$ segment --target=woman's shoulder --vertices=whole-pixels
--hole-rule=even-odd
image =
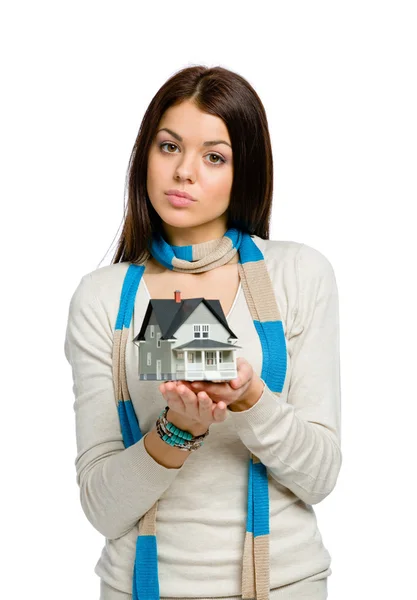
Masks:
[[[333,267],[327,255],[317,248],[302,242],[290,240],[279,240],[263,239],[253,234],[252,238],[262,253],[266,262],[273,272],[277,270],[291,271],[296,275],[300,276],[303,273],[310,276],[315,276],[328,272],[333,273]]]
[[[286,334],[289,339],[303,328],[308,315],[314,305],[319,294],[328,297],[337,297],[337,283],[332,265],[325,253],[318,249],[305,243],[288,240],[266,240],[252,235],[252,238],[262,253],[275,291],[277,300],[285,325]]]
[[[100,303],[110,304],[119,302],[123,283],[128,269],[131,263],[127,262],[122,262],[104,266],[85,273],[81,278],[72,294],[71,305],[82,305]]]

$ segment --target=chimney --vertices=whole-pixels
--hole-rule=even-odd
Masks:
[[[180,290],[175,290],[174,294],[174,298],[176,303],[180,303],[181,301],[181,294]]]

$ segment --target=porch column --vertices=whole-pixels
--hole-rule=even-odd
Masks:
[[[185,379],[188,375],[187,376],[188,366],[188,351],[186,350],[184,350],[184,375]]]
[[[203,350],[201,351],[202,357],[202,370],[205,370],[205,351]]]
[[[216,366],[218,369],[219,365],[219,352],[220,351],[216,350]]]

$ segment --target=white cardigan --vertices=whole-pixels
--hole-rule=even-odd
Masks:
[[[157,523],[158,567],[161,597],[194,597],[197,589],[199,597],[241,597],[241,572],[246,519],[249,452],[253,452],[267,468],[269,476],[270,518],[270,581],[272,589],[318,574],[324,580],[331,572],[331,557],[322,540],[312,505],[320,502],[334,489],[341,466],[341,406],[338,291],[333,269],[327,258],[315,248],[297,242],[266,240],[253,236],[254,240],[263,253],[274,288],[287,342],[287,373],[281,397],[277,397],[266,386],[260,400],[246,412],[229,412],[225,422],[212,425],[204,445],[190,456],[180,469],[169,469],[157,463],[146,451],[143,438],[152,429],[159,414],[166,404],[158,389],[159,381],[142,382],[138,378],[138,347],[132,341],[140,329],[149,301],[149,293],[143,278],[138,289],[126,352],[127,384],[143,436],[140,441],[126,449],[123,443],[112,381],[112,342],[122,286],[128,263],[108,265],[83,276],[71,299],[65,342],[65,354],[72,367],[74,384],[77,449],[75,464],[83,511],[90,522],[106,539],[94,572],[113,587],[131,594],[138,521],[158,500]],[[234,303],[227,317],[230,328],[238,336],[236,357],[243,355],[260,377],[262,365],[261,344],[240,285]]]

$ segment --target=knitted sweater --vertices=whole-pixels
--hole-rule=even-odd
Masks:
[[[341,466],[341,409],[338,290],[333,269],[327,258],[315,248],[297,242],[266,240],[252,236],[264,256],[282,318],[287,347],[287,372],[282,394],[278,398],[266,385],[258,403],[244,412],[229,412],[224,422],[212,425],[204,445],[190,456],[179,469],[166,468],[155,461],[146,451],[143,441],[166,404],[158,389],[159,381],[138,381],[138,346],[131,342],[140,329],[150,297],[143,277],[138,289],[126,352],[127,385],[144,437],[129,448],[124,448],[112,379],[112,342],[123,281],[129,263],[111,264],[84,275],[71,298],[65,342],[65,355],[72,367],[77,450],[75,464],[82,508],[88,520],[106,539],[94,572],[113,587],[131,594],[138,521],[158,500],[157,523],[158,567],[161,597],[217,597],[228,596],[240,598],[242,561],[246,519],[249,452],[253,452],[268,469],[270,508],[270,585],[274,589],[318,574],[323,579],[331,574],[331,557],[322,540],[312,505],[319,503],[334,489]],[[243,355],[260,377],[262,366],[262,349],[241,285],[226,320],[239,341],[236,357]]]

